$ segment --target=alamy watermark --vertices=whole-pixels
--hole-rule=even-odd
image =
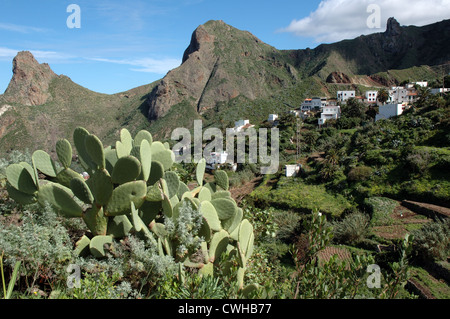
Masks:
[[[366,23],[368,28],[373,29],[377,28],[377,29],[381,28],[381,9],[379,5],[377,4],[369,4],[366,11],[371,14],[367,17]]]
[[[367,283],[367,287],[371,289],[374,288],[380,288],[381,286],[381,269],[379,265],[375,264],[372,264],[367,267],[367,272],[372,274],[368,276],[366,283]]]
[[[275,127],[270,129],[270,152],[269,154],[268,135],[269,130],[266,128],[259,128],[258,133],[254,127],[250,127],[239,131],[235,128],[226,128],[226,151],[227,157],[226,162],[231,164],[236,163],[242,164],[247,162],[257,164],[259,158],[259,163],[266,166],[261,166],[261,174],[273,174],[277,172],[279,165],[279,129]],[[207,129],[203,132],[202,120],[194,120],[194,137],[187,128],[177,128],[172,132],[171,139],[177,142],[172,149],[176,154],[178,150],[183,149],[183,153],[175,157],[177,163],[198,163],[202,158],[206,159],[207,163],[211,161],[213,153],[224,153],[224,136],[222,132],[219,128],[213,127]],[[193,155],[190,149],[193,142]],[[203,148],[203,142],[209,143]],[[246,142],[248,137],[248,148]]]
[[[71,13],[68,17],[66,21],[66,24],[69,29],[77,28],[81,28],[81,9],[79,5],[75,4],[71,4],[66,8],[66,12]]]
[[[75,264],[71,264],[66,268],[66,272],[69,273],[66,283],[68,288],[80,288],[81,286],[81,271],[79,266]]]

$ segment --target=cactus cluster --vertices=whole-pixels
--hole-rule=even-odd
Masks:
[[[215,182],[204,183],[204,177],[206,164],[203,158],[196,167],[197,187],[191,191],[172,169],[175,157],[168,144],[153,140],[149,132],[142,130],[133,138],[127,129],[120,130],[120,139],[114,146],[105,148],[100,140],[83,128],[79,127],[74,130],[73,139],[80,163],[89,176],[87,180],[80,174],[71,169],[73,154],[72,147],[69,141],[64,139],[57,142],[56,149],[59,166],[46,152],[39,150],[32,154],[32,166],[24,162],[10,165],[6,171],[8,183],[7,187],[10,197],[23,204],[38,203],[42,205],[49,203],[63,216],[70,218],[82,218],[92,234],[91,238],[85,235],[76,244],[75,252],[80,255],[89,253],[98,258],[105,257],[105,244],[112,244],[114,239],[119,239],[131,233],[139,235],[150,241],[158,248],[159,254],[171,256],[187,267],[196,267],[202,275],[214,275],[214,268],[223,252],[237,258],[239,266],[237,274],[239,290],[243,288],[243,281],[247,262],[252,253],[254,237],[252,225],[243,217],[243,213],[231,196],[227,174],[223,171],[215,171]],[[177,247],[180,243],[176,239],[168,236],[163,220],[169,219],[176,223],[183,205],[188,205],[194,210],[201,214],[201,227],[195,235],[200,242],[202,261],[191,261],[191,255],[187,252],[181,255]],[[39,172],[46,177],[39,180]]]

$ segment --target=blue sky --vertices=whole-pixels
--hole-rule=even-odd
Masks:
[[[0,93],[4,92],[12,76],[12,58],[21,50],[30,50],[40,63],[49,63],[55,73],[67,75],[75,82],[94,91],[111,94],[123,91],[161,79],[169,70],[178,66],[195,28],[209,20],[221,20],[239,29],[249,31],[265,42],[279,49],[302,49],[374,32],[384,32],[386,19],[394,15],[402,25],[422,25],[450,18],[450,0],[403,0],[399,1],[383,0],[314,0],[310,1],[288,0],[269,1],[265,0],[226,1],[210,0],[141,0],[113,1],[99,0],[94,1],[80,0],[2,0],[0,4]],[[66,19],[74,12],[66,12],[69,4],[77,4],[81,10],[80,18],[81,28],[67,28]],[[381,23],[369,26],[367,20],[373,12]],[[375,11],[367,10],[371,4],[376,4]]]

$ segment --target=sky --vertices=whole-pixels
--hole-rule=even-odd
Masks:
[[[0,94],[5,91],[12,76],[12,60],[19,51],[26,50],[31,51],[39,63],[48,63],[55,73],[67,75],[75,82],[93,91],[109,94],[121,92],[161,79],[170,70],[179,66],[185,49],[189,44],[192,33],[198,26],[210,20],[220,20],[239,29],[249,31],[263,41],[279,49],[297,49],[314,48],[323,43],[329,43],[377,32],[384,32],[388,17],[395,17],[401,25],[412,25],[421,26],[450,18],[450,0],[311,0],[307,1],[293,0],[244,0],[145,0],[69,0],[0,0]]]

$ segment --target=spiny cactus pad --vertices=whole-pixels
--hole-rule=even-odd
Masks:
[[[70,143],[67,139],[63,139],[56,142],[56,151],[58,158],[59,162],[63,165],[64,168],[69,168],[72,162],[72,147]]]
[[[141,172],[141,164],[137,158],[130,155],[119,158],[114,167],[111,176],[113,184],[123,184],[128,182],[133,181],[137,178]]]
[[[164,175],[164,180],[166,181],[167,185],[167,189],[169,198],[171,198],[177,194],[180,182],[178,175],[175,172],[171,171],[167,171]]]
[[[211,199],[211,203],[215,208],[216,210],[220,220],[224,220],[232,218],[236,213],[237,209],[237,206],[233,199],[227,198],[217,198],[212,200]]]
[[[198,163],[196,169],[196,178],[197,182],[201,187],[203,184],[203,180],[205,172],[206,166],[206,161],[203,157]]]
[[[113,185],[111,177],[106,169],[98,170],[88,179],[87,183],[91,190],[97,204],[102,205],[106,205],[110,199],[112,195],[113,189]]]
[[[97,258],[101,258],[106,256],[104,244],[112,244],[113,240],[112,236],[94,236],[90,241],[89,247],[92,255]]]
[[[103,208],[101,207],[94,206],[85,212],[84,212],[82,216],[84,221],[88,227],[94,235],[106,235],[108,223],[108,218],[104,215]]]
[[[70,183],[70,187],[75,196],[87,204],[93,204],[94,200],[94,197],[89,187],[85,181],[81,177],[79,178],[73,178]]]
[[[38,189],[32,176],[29,171],[23,165],[17,164],[13,164],[8,166],[6,170],[6,174],[8,181],[15,189],[27,194],[33,195]]]
[[[202,215],[206,220],[210,228],[214,231],[220,231],[222,228],[217,212],[213,205],[209,202],[205,201],[200,204],[200,205],[199,209]]]
[[[47,202],[60,212],[66,217],[82,217],[83,210],[78,204],[74,198],[73,192],[68,188],[64,186],[54,183],[50,182],[41,187],[38,194],[38,202],[44,207],[46,202]]]
[[[33,153],[32,157],[32,161],[35,167],[44,174],[50,177],[56,177],[57,173],[57,170],[54,162],[51,158],[49,154],[48,155],[45,151],[39,150],[38,150]]]
[[[225,191],[229,189],[229,180],[228,176],[226,172],[222,170],[217,170],[214,174],[215,182],[217,186],[221,187]]]
[[[148,144],[151,145],[153,141],[153,139],[151,133],[145,130],[140,130],[136,135],[134,139],[134,144],[137,145],[141,145],[142,147],[142,142],[143,140],[147,140]]]
[[[137,207],[140,207],[144,201],[146,196],[147,188],[145,181],[133,181],[121,185],[114,189],[111,197],[107,205],[105,214],[108,216],[114,216],[124,214],[130,212],[130,206],[132,201]]]
[[[93,162],[95,163],[96,167],[101,169],[105,168],[105,157],[103,149],[103,145],[99,138],[94,135],[90,134],[85,137],[85,145],[87,153]]]

